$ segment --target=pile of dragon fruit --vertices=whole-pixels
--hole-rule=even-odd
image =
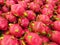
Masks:
[[[60,45],[60,0],[0,0],[0,45]]]

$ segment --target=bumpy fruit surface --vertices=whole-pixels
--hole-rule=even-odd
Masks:
[[[27,27],[29,24],[29,20],[26,18],[20,18],[18,23],[22,26],[22,27],[27,28]]]
[[[20,24],[9,24],[10,26],[9,30],[11,34],[17,37],[21,37],[24,32],[22,28],[20,28],[22,27],[18,25]]]
[[[10,12],[9,12],[5,14],[5,18],[10,22],[12,23],[16,23],[17,22],[17,18]]]
[[[14,36],[8,35],[4,35],[2,40],[1,41],[1,45],[19,45],[17,40]]]
[[[8,26],[8,21],[4,18],[0,16],[0,30],[7,30]]]
[[[35,33],[28,33],[25,35],[25,39],[28,44],[29,45],[42,45],[42,41],[41,37],[40,37]]]
[[[25,11],[24,7],[19,4],[15,4],[11,6],[11,12],[16,16],[22,16]]]
[[[36,14],[31,10],[26,10],[28,11],[24,12],[24,16],[26,16],[29,20],[30,21],[35,20],[36,16]]]

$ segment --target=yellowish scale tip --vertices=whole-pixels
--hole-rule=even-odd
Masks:
[[[59,18],[56,18],[56,20],[60,20]]]
[[[50,34],[47,35],[50,39],[51,35]]]
[[[25,38],[23,37],[19,38],[22,40]]]
[[[48,5],[46,5],[46,8],[48,8]]]
[[[0,37],[0,41],[1,40],[5,37]]]
[[[34,26],[34,23],[32,23],[32,26]]]
[[[16,43],[16,45],[20,45],[18,44]]]
[[[54,26],[52,23],[51,26]]]
[[[22,45],[26,45],[24,41],[22,39]]]
[[[43,26],[46,26],[46,24],[43,24]]]
[[[46,0],[47,3],[49,0]]]
[[[18,16],[18,14],[13,14],[16,16]]]
[[[10,12],[6,13],[9,14],[10,14]]]
[[[47,34],[45,33],[47,32],[42,32],[43,35]]]
[[[19,32],[18,28],[17,30],[16,28],[15,32]]]
[[[10,26],[14,25],[10,23],[9,26]]]
[[[14,39],[14,36],[11,36],[12,39]]]
[[[57,12],[53,12],[56,14],[57,14]]]
[[[55,14],[53,17],[56,18]]]
[[[28,36],[28,39],[31,39],[32,37],[33,36]]]
[[[24,16],[28,17],[27,16],[27,13],[25,12],[24,11]]]
[[[22,19],[18,19],[19,23],[21,20]]]
[[[9,34],[9,31],[7,31],[6,34]]]

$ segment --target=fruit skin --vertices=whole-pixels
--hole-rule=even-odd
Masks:
[[[2,15],[2,11],[0,9],[0,15]]]
[[[47,4],[43,5],[43,8],[47,8],[52,10],[53,11],[55,7],[56,6],[54,6],[50,4]]]
[[[4,0],[0,0],[0,4],[4,5],[2,4],[4,4]]]
[[[53,42],[49,42],[49,44],[47,45],[58,45],[58,44]]]
[[[53,42],[49,42],[47,43],[42,44],[44,45],[59,45],[57,43]]]
[[[11,34],[17,37],[21,37],[24,33],[24,32],[20,25],[18,24],[9,24],[10,26],[9,30]]]
[[[40,12],[40,5],[36,3],[32,2],[30,3],[28,8],[29,8],[35,12]]]
[[[43,23],[39,21],[40,22],[37,21],[35,21],[31,23],[29,27],[33,30],[31,31],[42,33],[40,34],[46,35],[46,33],[49,33],[50,29],[50,28]]]
[[[52,28],[55,30],[60,31],[60,21],[55,21],[54,23],[53,21]]]
[[[43,15],[47,15],[50,19],[53,15],[53,10],[52,10],[49,8],[44,7],[41,12],[42,12]]]
[[[52,22],[48,16],[46,15],[41,15],[43,14],[39,15],[36,17],[36,21],[40,21],[46,24],[47,25],[51,24]]]
[[[35,20],[36,16],[36,14],[31,10],[26,10],[28,11],[24,12],[24,16],[26,16],[27,17],[29,21],[31,21]]]
[[[57,16],[54,15],[53,17],[54,19],[59,21],[60,19],[60,14],[55,15]]]
[[[40,37],[42,38],[43,43],[48,43],[49,41],[48,37],[44,36]]]
[[[22,16],[25,11],[24,7],[23,7],[19,4],[15,4],[11,6],[11,12],[16,16]]]
[[[57,11],[58,14],[60,14],[60,6],[59,4]]]
[[[37,36],[39,35],[35,33],[30,32],[32,33],[28,33],[24,36],[26,37],[24,38],[28,45],[42,45],[42,41],[41,37]]]
[[[6,2],[5,2],[8,7],[9,7],[14,4],[15,4],[14,0],[6,0]]]
[[[17,22],[17,18],[10,12],[7,12],[5,15],[5,17],[8,21],[12,23],[16,23]]]
[[[0,16],[0,30],[7,30],[8,26],[8,21],[4,18]]]
[[[27,9],[27,3],[24,1],[18,1],[19,4],[26,9]]]
[[[19,19],[18,22],[23,28],[27,28],[29,24],[29,20],[27,18],[23,17]]]
[[[41,0],[35,0],[33,1],[41,6],[43,5],[43,1]]]
[[[49,35],[50,40],[53,40],[51,41],[58,43],[56,44],[60,44],[60,32],[58,31],[53,31],[50,35],[49,33],[50,37]]]
[[[1,45],[19,45],[18,42],[18,41],[14,36],[10,35],[4,35],[2,40],[1,41]]]
[[[24,2],[28,3],[32,0],[23,0]]]
[[[51,1],[47,0],[46,1],[46,3],[48,3],[52,5],[54,5],[59,1],[57,0],[49,0]]]
[[[9,10],[7,6],[3,6],[2,9],[3,12],[8,12]]]

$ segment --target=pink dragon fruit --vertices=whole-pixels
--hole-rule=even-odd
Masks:
[[[50,28],[43,23],[41,22],[35,21],[31,23],[29,27],[33,30],[31,31],[38,32],[39,32],[44,35],[50,31]]]
[[[11,12],[16,16],[22,16],[25,11],[24,7],[19,4],[15,4],[11,6]]]
[[[16,23],[17,22],[17,18],[10,12],[8,12],[5,14],[5,18],[10,22]]]
[[[28,11],[24,12],[24,16],[26,16],[29,20],[30,21],[35,20],[36,16],[36,14],[31,10],[26,10]]]
[[[36,3],[32,2],[31,2],[28,7],[29,8],[35,12],[40,12],[40,5]]]
[[[19,45],[18,42],[18,41],[14,36],[8,35],[4,35],[2,40],[1,41],[1,45]]]
[[[14,0],[6,0],[6,5],[9,7],[14,4],[15,4]]]
[[[47,25],[49,25],[51,22],[52,24],[52,22],[48,16],[46,15],[41,15],[43,14],[37,16],[36,21],[40,21],[46,24]]]
[[[8,21],[4,18],[0,16],[0,30],[7,30],[8,26]]]
[[[23,30],[19,25],[20,24],[9,24],[10,27],[9,30],[11,34],[17,37],[21,37],[23,35],[24,31]]]
[[[23,17],[24,18],[20,18],[18,21],[18,22],[22,27],[27,28],[27,27],[29,24],[29,20],[28,19]]]
[[[42,40],[40,36],[35,33],[27,33],[24,38],[28,45],[42,45]]]

